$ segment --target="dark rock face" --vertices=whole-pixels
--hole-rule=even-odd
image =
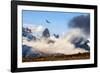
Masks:
[[[31,47],[24,45],[22,45],[22,56],[25,57],[29,56],[31,52]]]
[[[48,29],[46,28],[43,32],[42,36],[46,38],[50,37],[50,34]]]
[[[79,42],[75,43],[75,47],[78,48],[84,48],[86,50],[90,51],[90,46],[88,45],[89,41],[90,40],[86,40],[83,44],[79,44],[81,43],[81,39]]]
[[[59,35],[55,34],[54,33],[55,38],[59,38]]]
[[[28,41],[35,40],[36,40],[36,37],[30,34],[31,35],[27,35]]]
[[[31,30],[27,28],[23,28],[22,32],[22,36],[26,37],[28,40],[28,41],[35,40],[36,40],[36,37],[31,34]]]
[[[32,48],[26,45],[22,45],[22,56],[25,57],[31,57],[35,58],[36,57],[41,57],[39,56],[41,55],[36,52],[34,52],[31,50]]]
[[[89,41],[90,40],[86,40],[85,42],[84,38],[80,37],[79,39],[78,37],[73,39],[72,38],[71,43],[73,43],[74,44],[76,48],[82,48],[88,51],[90,51],[90,46],[88,45]]]

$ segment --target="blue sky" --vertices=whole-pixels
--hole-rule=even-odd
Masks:
[[[41,25],[49,29],[50,33],[51,34],[55,34],[53,33],[58,34],[59,34],[59,35],[63,33],[64,32],[68,31],[69,27],[68,26],[68,22],[73,18],[77,16],[83,15],[87,15],[84,13],[70,13],[72,12],[69,13],[65,12],[67,13],[63,12],[53,12],[39,11],[35,11],[23,10],[22,14],[23,18],[23,26],[25,24],[30,25],[28,24],[37,25],[35,26]],[[46,21],[47,20],[51,23],[47,23]]]

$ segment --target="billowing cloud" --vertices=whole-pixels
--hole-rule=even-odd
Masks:
[[[55,40],[55,43],[49,43],[51,44],[46,43],[49,42],[47,41],[51,39],[47,39],[41,38],[40,40],[36,41],[28,41],[24,39],[23,40],[23,44],[26,45],[27,45],[33,48],[33,50],[36,50],[43,53],[50,54],[59,53],[68,55],[69,54],[74,54],[88,52],[88,51],[82,48],[76,48],[74,44],[72,43],[71,42],[73,37],[74,40],[74,37],[84,37],[80,29],[74,29],[72,30],[71,30],[64,35],[64,37],[58,38],[59,39]]]
[[[88,37],[90,34],[90,15],[89,14],[87,15],[82,15],[74,17],[69,23],[69,27],[74,28],[80,28],[82,31],[83,29],[83,31]]]
[[[31,29],[32,32],[41,32],[46,28],[41,25],[36,25],[38,26],[31,24],[24,24],[23,27],[26,28]]]
[[[40,25],[36,27],[35,30],[36,32],[40,32],[44,30],[44,27]]]

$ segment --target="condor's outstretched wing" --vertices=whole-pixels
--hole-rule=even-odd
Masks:
[[[48,23],[52,23],[46,19],[45,21]]]

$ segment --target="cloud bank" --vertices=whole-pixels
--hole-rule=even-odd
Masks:
[[[49,43],[48,45],[47,41],[48,42],[49,39],[50,41],[50,38],[47,39],[43,38],[39,39],[41,40],[35,41],[28,41],[25,39],[23,39],[23,45],[27,45],[31,47],[32,47],[33,52],[34,50],[47,54],[52,54],[59,53],[67,55],[71,54],[75,54],[80,53],[88,52],[88,51],[82,48],[75,48],[75,45],[72,43],[70,42],[75,39],[77,38],[75,37],[81,38],[85,37],[84,36],[81,30],[79,29],[73,29],[71,30],[64,35],[62,36],[64,37],[61,37],[55,40],[55,43]]]

